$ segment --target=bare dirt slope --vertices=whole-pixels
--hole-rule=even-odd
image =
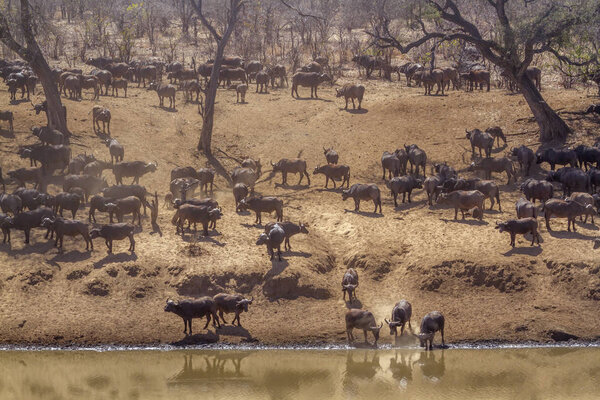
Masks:
[[[322,87],[320,100],[290,98],[289,90],[272,90],[268,95],[248,94],[248,105],[235,104],[235,91],[220,90],[213,146],[234,158],[249,156],[262,159],[265,172],[257,189],[261,194],[280,196],[285,202],[285,219],[308,223],[310,234],[292,238],[293,251],[285,254],[283,262],[269,262],[265,248],[254,245],[262,227],[254,226],[254,215],[236,214],[230,189],[221,177],[215,195],[226,214],[210,237],[176,236],[170,221],[173,211],[160,207],[160,232],[153,232],[148,217],[137,235],[136,254],[125,253],[127,243],[117,242],[114,255],[107,255],[103,242],[97,239],[94,252],[85,252],[82,241],[65,238],[65,254],[59,254],[37,229],[30,246],[24,245],[22,232],[14,232],[12,245],[0,245],[0,341],[4,343],[75,344],[173,342],[183,339],[181,318],[162,312],[165,300],[235,291],[255,298],[249,314],[242,315],[243,328],[202,331],[203,322],[197,322],[191,342],[255,340],[272,344],[344,341],[345,337],[343,315],[348,305],[341,300],[340,282],[346,267],[356,268],[360,276],[357,305],[373,311],[379,321],[388,316],[395,302],[404,297],[413,303],[413,327],[417,328],[422,315],[437,308],[447,317],[446,340],[451,341],[504,340],[508,341],[547,340],[556,329],[591,340],[599,336],[600,287],[598,254],[591,245],[599,230],[593,224],[579,225],[577,233],[567,233],[565,220],[554,220],[554,233],[542,228],[542,247],[530,247],[527,239],[519,238],[516,249],[511,250],[508,237],[494,229],[495,221],[514,217],[514,202],[519,196],[516,184],[506,185],[506,176],[494,176],[501,186],[503,211],[486,211],[483,221],[453,221],[453,210],[427,205],[425,192],[415,191],[412,203],[395,208],[381,177],[380,153],[414,142],[427,151],[430,163],[445,160],[460,171],[472,161],[463,130],[499,125],[509,134],[507,147],[494,152],[500,154],[521,143],[537,148],[537,131],[522,97],[495,90],[489,93],[450,92],[449,96],[424,97],[421,89],[368,80],[363,112],[346,112],[330,86]],[[196,105],[184,104],[180,93],[176,113],[159,108],[156,93],[132,88],[127,99],[102,96],[99,102],[90,101],[88,93],[81,102],[66,100],[73,134],[73,153],[89,152],[101,159],[109,159],[108,150],[92,131],[90,110],[95,103],[108,106],[113,113],[112,133],[126,148],[126,160],[158,160],[158,172],[143,177],[141,183],[162,199],[168,190],[170,170],[176,166],[205,166],[205,159],[195,151],[200,123]],[[371,214],[373,204],[363,203],[360,213],[354,213],[352,201],[342,202],[339,190],[324,190],[324,176],[311,176],[311,186],[280,187],[281,176],[271,176],[268,161],[299,156],[307,160],[310,170],[325,161],[322,146],[335,146],[341,162],[351,167],[351,183],[376,182],[384,192],[383,216]],[[35,116],[30,104],[7,105],[8,94],[3,86],[0,107],[16,112],[15,138],[3,130],[0,142],[3,170],[29,165],[15,154],[19,145],[34,142],[28,128],[44,122],[44,116]],[[590,102],[583,92],[547,89],[544,94],[555,109],[580,110]],[[577,118],[570,122],[578,133],[573,141],[593,141],[598,120]],[[230,171],[237,163],[219,152],[222,161]],[[115,182],[111,171],[104,172],[111,184]],[[79,211],[78,218],[87,218],[87,208]],[[50,185],[50,192],[60,191],[60,186]]]

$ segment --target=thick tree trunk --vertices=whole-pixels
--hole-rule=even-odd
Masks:
[[[546,102],[531,80],[524,75],[518,78],[518,83],[523,95],[529,106],[540,129],[540,142],[546,142],[557,141],[564,142],[571,130],[565,122]]]
[[[204,114],[203,119],[202,129],[198,146],[198,150],[204,152],[205,155],[210,156],[212,155],[212,150],[211,146],[215,106],[217,91],[219,84],[219,73],[222,62],[225,47],[226,43],[222,40],[218,45],[209,82],[205,94]]]

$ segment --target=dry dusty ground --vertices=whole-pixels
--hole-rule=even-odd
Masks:
[[[548,341],[554,330],[569,332],[589,341],[599,337],[600,286],[598,254],[591,241],[599,235],[597,226],[580,224],[577,233],[566,233],[566,220],[556,220],[554,233],[542,228],[543,246],[530,247],[527,239],[519,238],[516,249],[510,249],[508,236],[494,229],[496,220],[514,217],[514,202],[519,196],[516,184],[506,185],[506,176],[494,176],[501,183],[503,211],[486,211],[483,222],[470,219],[453,221],[453,210],[428,206],[424,192],[416,190],[412,203],[396,208],[381,178],[380,159],[383,150],[393,150],[405,143],[416,143],[428,153],[429,163],[446,160],[460,171],[471,161],[463,129],[499,125],[509,134],[508,148],[494,150],[497,155],[520,143],[537,147],[537,128],[522,97],[494,89],[489,93],[450,92],[448,96],[424,97],[420,89],[372,80],[365,83],[367,89],[363,112],[345,112],[330,85],[322,87],[319,100],[291,98],[288,89],[248,95],[248,104],[235,104],[235,91],[220,90],[213,145],[232,157],[250,156],[264,160],[266,172],[256,190],[262,194],[279,196],[285,201],[285,219],[307,222],[311,234],[292,238],[293,251],[284,255],[284,262],[269,262],[265,248],[254,245],[261,228],[254,225],[254,215],[235,214],[231,191],[222,177],[217,180],[216,196],[226,214],[210,237],[176,236],[170,221],[173,211],[160,207],[160,232],[153,232],[147,217],[138,235],[135,255],[125,252],[127,243],[117,241],[115,255],[107,255],[103,242],[98,240],[94,252],[85,252],[82,241],[67,238],[63,255],[36,229],[31,245],[24,245],[22,232],[14,232],[12,246],[0,244],[0,342],[27,344],[132,344],[182,341],[181,318],[162,312],[166,299],[234,292],[255,297],[249,313],[242,316],[244,327],[202,330],[203,322],[195,322],[196,335],[185,343],[254,341],[270,344],[341,342],[345,340],[343,315],[349,305],[341,300],[340,281],[348,266],[359,270],[358,306],[374,311],[378,321],[388,316],[395,302],[405,297],[413,304],[413,327],[417,328],[422,315],[437,308],[447,316],[446,339],[451,342],[495,340],[506,341]],[[159,108],[156,93],[130,87],[128,99],[102,96],[96,103],[88,92],[80,102],[65,100],[70,115],[74,155],[85,151],[106,160],[109,152],[92,130],[90,110],[94,104],[107,105],[113,112],[112,133],[126,147],[126,160],[158,160],[158,172],[143,177],[141,183],[163,198],[168,189],[170,170],[176,166],[205,166],[205,159],[195,151],[200,123],[196,105],[183,103],[179,94],[176,112]],[[322,146],[334,146],[340,154],[340,162],[351,166],[351,183],[376,182],[384,193],[383,216],[371,214],[372,204],[364,204],[360,213],[354,213],[352,201],[342,202],[339,190],[324,190],[324,176],[311,176],[311,186],[280,187],[280,176],[270,177],[269,159],[303,156],[311,169],[324,162]],[[28,102],[10,106],[4,85],[0,107],[16,112],[15,138],[3,130],[0,143],[3,170],[29,165],[15,155],[18,145],[34,142],[29,127],[45,122],[43,115],[35,116]],[[584,92],[548,89],[543,93],[555,109],[580,110],[592,101]],[[598,119],[577,117],[570,122],[577,132],[572,141],[592,142],[598,128]],[[219,153],[229,171],[237,162]],[[83,208],[77,216],[85,219],[88,210]],[[381,342],[391,341],[384,329]],[[111,172],[105,171],[110,183],[115,182]],[[61,190],[51,185],[50,192]]]

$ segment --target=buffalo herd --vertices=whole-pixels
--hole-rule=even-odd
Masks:
[[[28,244],[32,228],[44,228],[48,239],[55,237],[55,244],[62,252],[64,236],[82,237],[88,251],[93,251],[93,239],[103,238],[109,252],[113,251],[113,241],[129,239],[129,251],[135,252],[135,236],[149,207],[152,225],[156,227],[159,204],[157,193],[151,194],[139,181],[146,175],[157,171],[159,162],[125,159],[125,147],[110,133],[111,112],[107,107],[95,106],[91,110],[93,131],[107,147],[110,163],[85,153],[73,155],[68,136],[50,126],[32,127],[32,134],[39,142],[18,148],[19,157],[29,160],[29,167],[11,166],[0,178],[4,190],[0,195],[0,225],[5,243],[11,241],[11,231],[22,231]],[[472,159],[461,171],[481,172],[483,178],[460,176],[456,169],[445,162],[428,163],[427,151],[416,144],[404,145],[381,156],[382,180],[389,190],[396,208],[412,201],[415,191],[424,190],[429,206],[444,205],[454,209],[454,218],[470,216],[483,221],[486,199],[501,211],[499,174],[506,174],[506,185],[517,184],[524,197],[515,202],[516,218],[496,223],[496,229],[510,234],[510,245],[514,248],[516,234],[531,235],[531,245],[541,244],[537,217],[543,215],[548,232],[551,218],[567,218],[567,229],[575,231],[577,217],[593,220],[600,204],[600,195],[595,192],[600,182],[600,147],[581,145],[575,148],[547,148],[536,151],[525,146],[513,147],[503,155],[494,157],[494,145],[507,147],[507,139],[501,128],[495,126],[484,129],[466,129],[466,138],[470,143]],[[160,107],[176,108],[176,91],[183,90],[187,101],[201,102],[200,96],[212,72],[212,60],[188,70],[179,61],[167,64],[155,58],[125,63],[103,57],[87,60],[86,64],[95,68],[85,75],[81,69],[52,69],[59,92],[73,100],[82,99],[82,89],[92,89],[93,100],[107,94],[110,86],[117,97],[120,89],[126,97],[128,82],[157,92]],[[265,246],[270,260],[282,260],[282,243],[285,251],[291,250],[290,238],[298,233],[309,234],[308,224],[284,221],[285,200],[274,196],[263,196],[255,193],[255,185],[263,175],[261,159],[245,158],[230,173],[236,212],[254,211],[256,224],[262,225],[263,213],[275,213],[276,220],[265,224],[255,244]],[[171,222],[182,237],[199,223],[206,237],[225,214],[216,200],[212,198],[215,169],[186,166],[172,169],[165,205],[174,212]],[[415,62],[394,67],[373,56],[357,56],[353,60],[369,77],[376,69],[406,74],[407,86],[414,84],[425,87],[425,95],[466,85],[467,90],[490,89],[490,73],[482,68],[461,72],[452,68],[428,70]],[[245,63],[240,57],[225,57],[218,82],[236,89],[237,101],[245,104],[248,87],[254,79],[257,93],[269,92],[267,88],[287,85],[286,68],[282,65],[264,65],[257,61]],[[326,189],[330,180],[343,199],[354,199],[354,212],[361,214],[361,201],[373,202],[373,214],[382,213],[382,190],[376,182],[350,183],[350,165],[339,163],[340,155],[334,148],[324,148],[324,164],[315,167],[312,175],[324,174]],[[241,312],[247,311],[252,301],[236,295],[219,294],[215,296],[177,302],[168,299],[165,310],[183,317],[186,333],[192,333],[192,319],[205,317],[216,326],[226,322],[222,313],[234,313],[239,326]],[[23,97],[35,92],[37,77],[23,62],[0,60],[0,73],[14,102],[19,88]],[[291,95],[299,98],[298,87],[311,88],[311,97],[318,97],[318,85],[332,80],[327,58],[322,57],[296,70],[292,77]],[[283,158],[270,164],[272,177],[281,173],[281,186],[287,186],[290,173],[299,175],[298,185],[311,185],[308,162],[301,158]],[[369,331],[377,342],[383,322],[378,325],[370,311],[351,308],[345,318],[348,341],[354,341],[353,329],[362,330],[366,339]],[[434,310],[423,317],[418,338],[424,347],[431,348],[434,334],[439,331],[444,345],[444,315]],[[388,325],[392,335],[402,334],[407,323],[410,329],[411,303],[402,299],[393,308]],[[345,84],[335,94],[361,111],[365,87],[359,84]],[[356,298],[358,274],[350,268],[343,276],[342,289],[351,304]],[[64,176],[62,191],[54,194],[47,193],[48,182],[56,171]],[[13,130],[14,114],[4,110],[0,117]],[[74,219],[84,204],[89,206],[88,221]],[[539,68],[531,68],[527,73],[541,89]],[[105,169],[113,173],[116,185],[110,186],[102,175]],[[106,213],[110,223],[96,224],[96,212]],[[540,175],[539,163],[551,167],[542,180],[531,175]],[[33,105],[36,113],[48,110],[45,102]],[[6,191],[6,184],[15,184],[13,193]],[[559,198],[554,183],[560,186],[563,195]],[[124,222],[125,216],[131,216],[131,223]],[[162,82],[164,72],[169,82]],[[62,214],[69,211],[71,220]],[[202,196],[194,197],[197,190]]]

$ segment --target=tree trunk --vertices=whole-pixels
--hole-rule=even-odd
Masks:
[[[44,90],[44,92],[47,102],[47,113],[49,126],[62,132],[67,138],[70,137],[70,132],[67,127],[66,116],[60,97],[60,94],[52,76],[52,72],[49,66],[43,56],[41,56],[41,52],[37,52],[29,62],[32,69],[39,78]]]
[[[548,105],[531,80],[524,74],[518,80],[518,85],[522,92],[524,97],[528,104],[540,129],[540,142],[546,142],[555,141],[564,142],[571,130],[561,117]]]
[[[200,138],[198,145],[198,150],[203,151],[205,155],[210,156],[212,155],[212,150],[211,145],[215,106],[217,91],[219,84],[219,73],[222,62],[224,51],[226,44],[222,39],[218,44],[210,79],[205,94],[204,114],[202,128]]]

